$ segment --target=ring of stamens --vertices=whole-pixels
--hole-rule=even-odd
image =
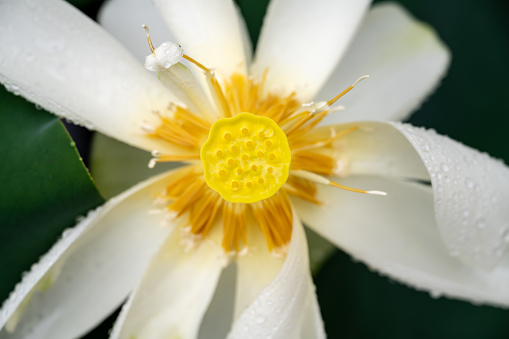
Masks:
[[[200,155],[203,164],[205,180],[210,187],[218,192],[225,200],[235,203],[251,203],[268,198],[277,192],[286,181],[288,177],[291,158],[291,152],[286,135],[276,123],[271,119],[248,113],[241,113],[232,118],[219,119],[211,127],[207,141],[202,146]]]

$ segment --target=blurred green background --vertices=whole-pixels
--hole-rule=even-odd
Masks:
[[[0,300],[4,300],[24,271],[57,240],[63,229],[73,225],[76,216],[83,214],[103,201],[91,183],[64,129],[58,120],[23,100],[0,90],[0,132],[2,136],[0,147],[0,181],[2,192],[0,198]],[[509,123],[509,2],[505,0],[430,0],[426,1],[400,0],[402,4],[417,18],[432,25],[452,51],[452,62],[449,73],[438,90],[408,122],[434,129],[466,144],[509,162],[509,144],[506,140]],[[337,250],[314,277],[328,338],[509,338],[509,311],[440,298],[435,300],[426,293],[415,291],[370,271],[362,264],[353,262],[349,256]],[[237,0],[249,26],[252,39],[256,41],[268,0]],[[94,19],[102,0],[69,0],[80,9]],[[112,317],[85,338],[106,338],[114,316]],[[72,129],[85,143],[80,149],[85,157],[87,152],[87,132]],[[46,184],[56,189],[53,195],[43,188]],[[72,180],[75,191],[66,190]],[[52,206],[52,210],[45,210],[42,202]],[[23,172],[23,177],[15,177],[18,172]]]

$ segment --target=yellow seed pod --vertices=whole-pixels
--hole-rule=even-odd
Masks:
[[[210,187],[218,192],[225,200],[235,203],[251,203],[268,198],[277,192],[287,180],[291,159],[291,153],[286,135],[272,119],[248,113],[240,113],[234,117],[217,120],[211,127],[208,138],[201,148],[200,156],[203,164],[205,180]]]

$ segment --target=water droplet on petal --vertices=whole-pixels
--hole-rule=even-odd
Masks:
[[[266,321],[266,317],[263,315],[258,315],[256,318],[256,322],[259,324],[261,324],[265,322]]]

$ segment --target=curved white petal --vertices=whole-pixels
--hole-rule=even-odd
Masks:
[[[238,318],[245,310],[258,296],[261,290],[271,283],[280,271],[284,262],[284,258],[277,258],[269,252],[264,238],[262,234],[259,230],[256,225],[251,225],[248,229],[249,249],[247,253],[238,257],[236,261],[237,267],[236,289],[235,298],[234,317]]]
[[[363,261],[372,268],[397,280],[419,289],[430,291],[433,296],[445,295],[478,303],[486,303],[496,305],[509,305],[509,260],[492,270],[483,270],[466,264],[451,255],[444,243],[434,216],[434,202],[432,189],[428,186],[412,183],[399,182],[393,179],[364,176],[352,176],[339,182],[348,186],[382,190],[389,193],[385,197],[357,194],[326,186],[319,186],[319,198],[326,203],[319,207],[295,198],[294,203],[305,223],[359,260]]]
[[[103,4],[98,14],[98,22],[133,54],[142,65],[146,57],[151,52],[147,43],[146,34],[140,25],[145,24],[150,28],[151,35],[155,47],[166,41],[175,41],[175,37],[170,31],[161,15],[154,5],[153,1],[149,0],[109,0]]]
[[[140,125],[144,120],[157,124],[157,118],[151,111],[164,109],[173,97],[170,92],[151,75],[118,43],[93,22],[64,1],[49,0],[42,3],[31,1],[7,1],[0,2],[0,44],[10,48],[3,48],[0,54],[0,82],[13,92],[24,96],[29,100],[58,115],[89,128],[97,130],[129,144],[149,150],[165,148],[146,136]]]
[[[181,230],[176,228],[153,258],[141,282],[124,307],[111,335],[111,339],[122,338],[128,339],[137,338],[165,339],[170,338],[196,338],[204,314],[212,298],[221,272],[225,265],[225,254],[215,241],[209,240],[210,235],[195,249],[191,251],[185,251],[185,247],[181,244],[182,238]],[[222,228],[215,227],[215,233]]]
[[[323,139],[331,134],[331,128],[337,133],[339,133],[353,127],[358,127],[359,129],[338,138],[334,145],[336,152],[337,161],[342,164],[344,174],[358,175],[363,174],[415,179],[424,180],[429,180],[429,175],[420,157],[407,139],[397,130],[393,126],[383,122],[363,121],[358,122],[354,122],[321,127],[315,131],[318,134],[323,134]]]
[[[156,5],[165,19],[171,31],[182,46],[186,54],[209,68],[216,68],[222,76],[226,76],[237,71],[245,74],[247,69],[245,51],[249,42],[244,40],[244,36],[242,32],[243,19],[232,0],[213,0],[209,1],[199,0],[171,1],[155,0]]]
[[[358,33],[344,58],[318,95],[317,99],[330,100],[361,76],[369,73],[370,77],[339,100],[346,107],[346,111],[326,118],[325,122],[340,122],[356,120],[401,120],[406,118],[432,93],[447,70],[450,59],[450,52],[430,26],[416,20],[402,7],[394,3],[375,4],[361,25]]]
[[[269,89],[286,92],[296,91],[302,100],[309,100],[313,98],[328,78],[343,55],[355,32],[370,2],[369,0],[358,0],[354,1],[344,0],[274,0],[269,5],[260,36],[253,66],[253,73],[260,75],[268,68],[267,85]]]
[[[315,292],[311,280],[308,262],[307,245],[303,228],[295,212],[292,236],[286,259],[280,271],[271,283],[260,291],[256,298],[236,319],[228,336],[229,339],[238,338],[246,339],[253,338],[276,338],[280,339],[309,338],[325,338],[319,312],[309,294]],[[313,316],[313,321],[304,321],[303,316],[309,316],[310,312]],[[303,336],[313,332],[316,336]],[[302,328],[306,325],[315,328]],[[250,283],[246,281],[238,283]]]
[[[412,144],[422,159],[430,175],[435,198],[435,213],[439,228],[451,253],[458,256],[462,260],[472,265],[487,269],[491,269],[505,260],[504,256],[509,250],[509,210],[506,205],[509,200],[509,168],[500,160],[490,158],[486,153],[482,153],[448,138],[437,134],[432,130],[427,130],[400,123],[391,124],[400,131]]]
[[[100,208],[92,212],[74,228],[64,232],[62,239],[40,260],[24,278],[3,306],[0,315],[0,338],[27,338],[36,333],[36,338],[49,338],[53,339],[77,337],[93,327],[122,303],[140,278],[152,255],[164,240],[171,228],[161,225],[164,214],[153,214],[155,196],[163,190],[170,175],[166,173],[138,185],[109,201]]]

